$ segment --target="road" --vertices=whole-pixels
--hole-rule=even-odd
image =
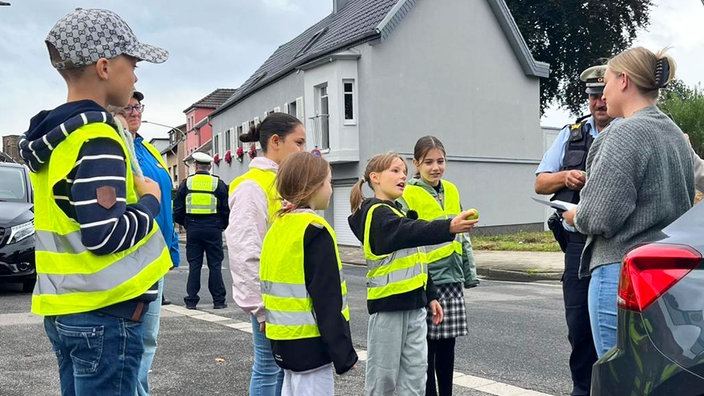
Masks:
[[[455,395],[558,395],[569,394],[570,384],[567,362],[569,349],[566,337],[561,291],[559,283],[518,283],[483,280],[480,286],[466,292],[470,335],[457,341]],[[151,378],[153,395],[178,395],[213,394],[246,395],[251,364],[251,345],[246,316],[232,303],[228,286],[228,308],[214,311],[207,287],[207,270],[203,270],[201,297],[198,312],[182,309],[187,274],[186,263],[171,272],[166,277],[166,294],[174,303],[163,310],[160,343]],[[20,293],[19,286],[0,285],[0,380],[0,395],[58,395],[58,382],[55,359],[44,333],[40,318],[27,313],[30,307],[30,295]],[[355,347],[365,356],[367,315],[363,283],[365,268],[346,265],[344,269],[348,283],[352,330]],[[364,363],[360,363],[355,371],[336,379],[337,395],[362,395]],[[223,274],[228,285],[230,280],[229,269],[223,268]]]

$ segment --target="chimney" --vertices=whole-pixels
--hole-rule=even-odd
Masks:
[[[337,13],[339,11],[346,6],[346,4],[351,0],[333,0],[333,14]]]

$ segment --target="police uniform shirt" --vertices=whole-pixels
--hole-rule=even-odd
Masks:
[[[537,175],[541,173],[555,173],[561,171],[562,163],[570,134],[571,129],[571,125],[568,125],[563,128],[555,139],[552,145],[545,153],[541,162],[535,172]],[[596,127],[593,116],[590,116],[587,122],[590,126],[589,132],[595,139],[599,133]]]

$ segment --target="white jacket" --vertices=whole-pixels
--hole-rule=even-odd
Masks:
[[[225,235],[228,249],[229,265],[233,282],[233,297],[236,304],[245,312],[256,316],[260,323],[265,321],[263,303],[261,294],[259,273],[261,252],[263,240],[267,230],[268,207],[267,198],[264,191],[253,181],[245,180],[229,195],[228,202],[230,210],[229,219],[229,224],[225,231]],[[248,167],[278,171],[278,164],[265,157],[256,157],[250,163]]]

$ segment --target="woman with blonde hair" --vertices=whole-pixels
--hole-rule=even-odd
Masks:
[[[662,50],[656,54],[642,47],[636,47],[624,51],[608,61],[603,96],[609,116],[623,118],[609,125],[595,140],[587,157],[587,182],[582,190],[579,206],[563,214],[566,222],[589,237],[582,255],[580,275],[591,276],[589,288],[589,309],[593,336],[599,358],[616,345],[617,311],[617,294],[621,259],[628,250],[640,244],[662,238],[661,230],[691,208],[694,195],[693,159],[687,141],[678,126],[656,107],[659,89],[664,88],[674,76],[676,66],[674,60]]]

